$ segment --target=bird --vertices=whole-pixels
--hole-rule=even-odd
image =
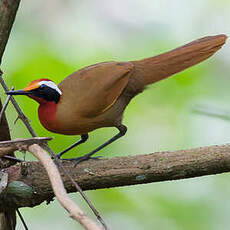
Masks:
[[[216,51],[220,49],[227,39],[227,35],[222,34],[218,35],[203,37],[180,47],[156,56],[135,61],[129,61],[119,62],[113,61],[98,63],[81,69],[73,73],[67,77],[58,85],[48,78],[43,78],[32,81],[28,86],[21,90],[14,90],[6,92],[7,95],[26,95],[39,103],[38,114],[41,124],[48,130],[55,133],[67,135],[80,135],[80,139],[76,142],[55,156],[60,158],[71,149],[87,141],[91,131],[104,127],[114,127],[118,129],[118,133],[110,139],[92,151],[82,156],[74,158],[69,158],[69,160],[75,160],[77,165],[83,161],[93,158],[92,156],[103,148],[122,137],[126,134],[127,128],[122,122],[124,110],[132,99],[141,92],[149,85],[166,78],[187,68],[199,63],[213,55]]]

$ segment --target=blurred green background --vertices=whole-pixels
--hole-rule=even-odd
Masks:
[[[82,1],[76,0],[45,0],[35,1],[23,0],[18,12],[16,20],[5,54],[2,68],[5,74],[4,78],[10,88],[13,84],[17,90],[23,88],[31,81],[38,78],[49,78],[58,83],[68,75],[80,68],[98,62],[113,60],[125,61],[134,60],[156,55],[201,37],[221,33],[230,34],[230,2],[226,0],[198,0],[188,1],[176,0],[172,1],[166,0],[157,1],[145,0],[86,0]],[[218,144],[229,143],[230,137],[230,122],[211,117],[199,115],[193,112],[194,105],[210,105],[230,112],[229,104],[230,98],[229,88],[230,84],[229,72],[230,50],[227,43],[215,56],[203,63],[173,77],[150,86],[147,90],[132,101],[125,112],[124,124],[128,126],[127,135],[101,152],[102,156],[109,157],[123,155],[151,153],[155,151],[176,150]],[[85,192],[98,209],[111,229],[129,229],[136,230],[151,229],[184,230],[200,230],[229,229],[230,193],[229,174],[183,180],[92,191]],[[49,205],[43,204],[34,208],[23,208],[21,211],[30,229],[82,229],[79,225],[72,221],[56,201]],[[27,116],[39,136],[51,136],[55,139],[49,143],[54,151],[58,152],[77,140],[76,136],[56,135],[45,130],[38,121],[37,112],[37,103],[25,97],[17,97],[16,99]],[[69,157],[88,152],[115,134],[116,130],[111,128],[106,128],[91,132],[89,142],[69,153]],[[17,115],[11,105],[7,110],[8,119],[10,126],[12,138],[26,137],[30,136],[19,120],[16,125],[12,124]],[[70,196],[88,213],[93,215],[77,193]],[[18,221],[17,229],[23,229],[22,224]],[[0,96],[4,100],[5,96],[1,88]],[[26,159],[31,161],[31,156],[27,154]]]

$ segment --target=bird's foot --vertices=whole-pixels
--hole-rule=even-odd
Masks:
[[[61,159],[62,154],[60,153],[55,155],[57,156],[56,157],[59,159]],[[52,158],[53,160],[53,157]]]
[[[60,160],[75,161],[74,167],[75,167],[80,163],[82,162],[90,159],[97,160],[103,157],[101,156],[92,157],[88,155],[85,155],[83,156],[75,158],[63,159]]]

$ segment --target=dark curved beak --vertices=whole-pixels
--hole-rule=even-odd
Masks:
[[[27,95],[31,93],[29,91],[19,90],[14,90],[12,91],[7,91],[6,94],[9,95]]]

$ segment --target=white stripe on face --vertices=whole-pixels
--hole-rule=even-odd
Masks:
[[[62,92],[61,91],[55,83],[51,81],[40,81],[38,84],[41,86],[43,84],[51,88],[56,90],[61,96],[62,94]]]

